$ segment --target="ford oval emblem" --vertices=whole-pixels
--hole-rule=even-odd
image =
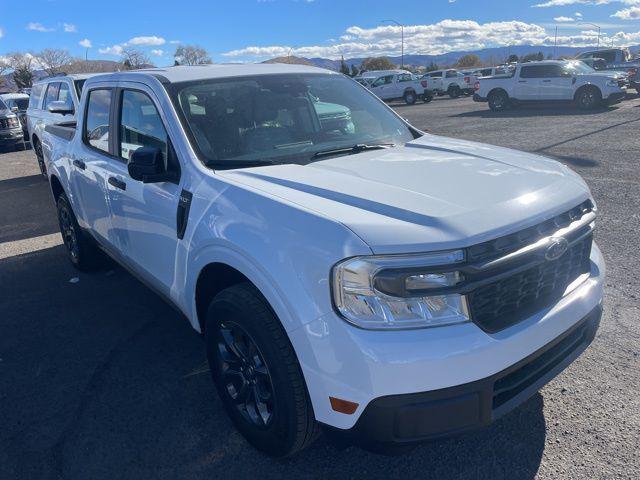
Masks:
[[[555,260],[559,258],[568,250],[569,246],[569,242],[563,237],[555,237],[557,238],[552,238],[547,249],[545,253],[545,258],[549,261]]]

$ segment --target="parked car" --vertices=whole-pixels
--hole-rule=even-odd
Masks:
[[[415,80],[410,72],[399,71],[401,73],[388,73],[379,77],[371,83],[368,87],[371,91],[381,99],[387,101],[400,100],[404,100],[406,104],[413,105],[420,98],[425,102],[430,102],[433,98],[433,92],[427,86],[427,82],[423,80]]]
[[[526,102],[555,101],[574,102],[579,108],[587,110],[597,108],[604,103],[611,104],[618,102],[626,96],[625,83],[614,75],[604,75],[598,72],[594,72],[587,66],[578,62],[549,61],[518,64],[511,76],[486,77],[478,80],[474,100],[478,102],[488,102],[490,110],[501,111],[512,105]]]
[[[90,74],[82,75],[58,75],[47,77],[34,84],[31,90],[27,112],[27,126],[28,136],[36,156],[41,173],[46,177],[42,148],[42,139],[45,126],[63,122],[74,122],[76,118],[77,107],[79,103],[80,94],[85,81],[90,78]]]
[[[471,95],[474,91],[474,84],[477,79],[471,75],[466,75],[454,69],[448,69],[429,72],[423,75],[422,79],[427,80],[429,89],[439,96],[448,95],[452,98],[457,98],[463,95]]]
[[[24,148],[24,139],[21,124],[17,114],[6,105],[2,98],[0,98],[0,148],[4,148],[9,147],[17,149]]]
[[[106,252],[171,302],[203,336],[211,373],[226,412],[245,438],[258,449],[277,456],[293,454],[313,442],[320,426],[369,446],[399,445],[466,432],[486,425],[521,404],[570,363],[591,343],[600,322],[605,263],[592,237],[597,210],[585,181],[564,165],[538,155],[427,134],[412,127],[385,104],[341,74],[302,65],[262,64],[184,67],[113,73],[90,78],[85,85],[76,125],[47,125],[43,142],[48,176],[70,262],[83,271],[95,267],[100,251]],[[354,128],[345,130],[319,120],[317,101],[350,111]]]
[[[510,75],[509,67],[505,66],[498,66],[496,67],[487,67],[479,68],[468,70],[461,72],[465,75],[472,75],[478,77],[485,77],[503,75]]]
[[[625,48],[612,48],[610,49],[602,49],[586,51],[579,54],[574,58],[587,62],[597,70],[614,70],[627,72],[630,85],[630,87],[634,89],[640,94],[640,58],[633,59],[629,49]]]
[[[26,114],[29,101],[29,95],[18,93],[8,93],[6,94],[1,94],[0,97],[9,109],[18,116],[23,130],[23,135],[25,140],[29,139],[27,127],[27,119]]]

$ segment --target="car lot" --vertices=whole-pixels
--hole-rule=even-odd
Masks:
[[[209,478],[217,475],[307,478],[639,478],[640,468],[636,453],[640,419],[640,345],[638,260],[640,208],[639,141],[640,99],[635,98],[608,109],[585,113],[566,107],[522,108],[496,114],[466,98],[452,100],[443,98],[426,105],[396,106],[398,112],[417,126],[435,133],[512,147],[555,157],[576,169],[589,183],[601,210],[597,238],[608,261],[607,302],[602,327],[594,344],[577,362],[526,404],[486,430],[465,437],[423,445],[402,457],[383,457],[352,448],[342,449],[325,439],[291,460],[275,461],[252,451],[227,420],[208,377],[202,341],[168,306],[121,269],[110,264],[96,274],[79,274],[70,267],[62,248],[46,183],[39,177],[33,151],[0,154],[0,409],[4,420],[0,436],[0,478]]]

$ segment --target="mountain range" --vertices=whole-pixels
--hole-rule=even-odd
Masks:
[[[520,57],[528,54],[542,52],[546,58],[549,54],[553,57],[573,57],[581,52],[594,49],[596,47],[576,47],[560,46],[556,47],[550,46],[521,45],[517,46],[487,48],[479,50],[450,52],[437,55],[418,55],[412,54],[404,56],[404,65],[425,66],[434,63],[440,66],[453,66],[461,56],[469,54],[476,54],[483,63],[499,64],[505,61],[508,56],[514,54]],[[341,61],[322,58],[304,58],[296,57],[300,60],[305,60],[316,66],[332,70],[339,70]],[[355,65],[360,66],[366,58],[350,58],[344,60],[347,66]],[[403,59],[399,56],[388,57],[395,65],[401,65]],[[633,54],[640,53],[640,46],[634,46],[629,48]]]

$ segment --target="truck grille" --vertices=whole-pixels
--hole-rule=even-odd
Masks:
[[[0,129],[7,129],[9,128],[9,124],[7,119],[0,119]]]
[[[573,245],[563,256],[556,260],[544,262],[524,271],[479,288],[471,293],[468,298],[473,321],[486,331],[491,332],[496,332],[515,324],[525,319],[562,298],[568,286],[581,275],[590,271],[590,255],[593,236],[589,236]]]
[[[463,289],[467,297],[472,320],[486,332],[494,333],[509,327],[552,305],[562,298],[570,284],[583,274],[590,272],[590,256],[593,239],[592,226],[587,224],[587,215],[593,218],[593,204],[588,200],[574,208],[537,225],[503,237],[467,248],[468,267],[462,267],[466,285]],[[545,258],[546,244],[540,249],[528,250],[534,243],[553,236],[563,228],[563,236],[570,246],[559,258],[550,260]],[[509,254],[520,255],[512,260]]]

